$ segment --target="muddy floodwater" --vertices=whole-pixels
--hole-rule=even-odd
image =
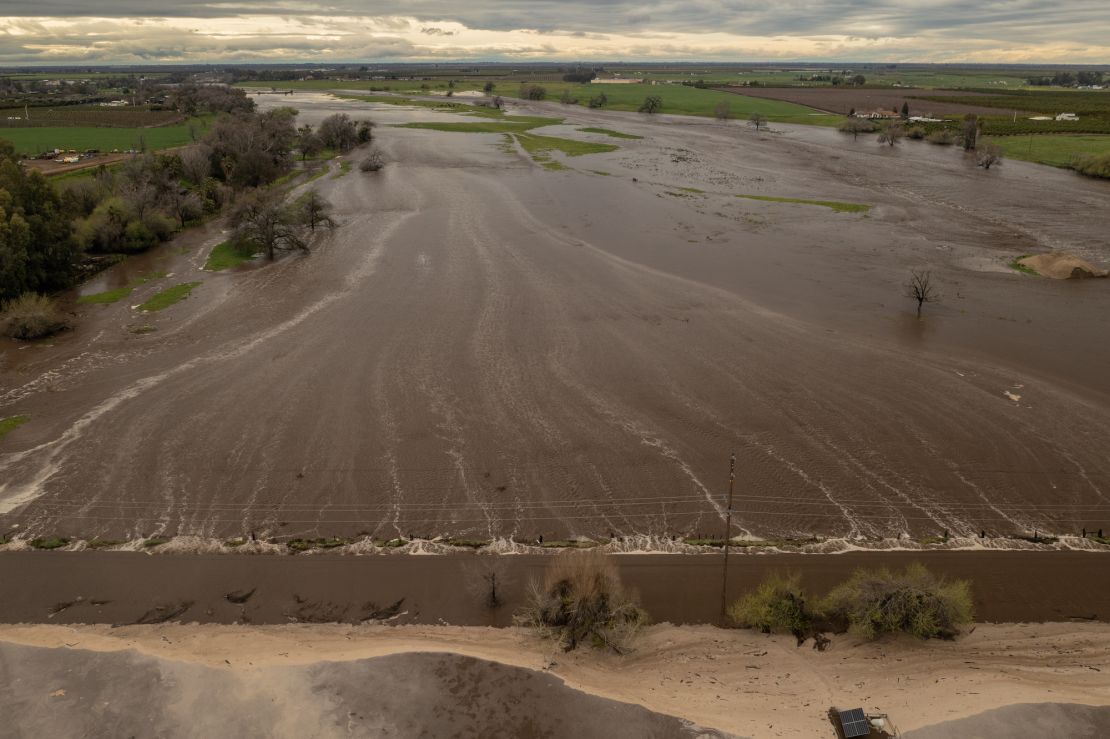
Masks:
[[[339,168],[309,184],[334,203],[340,227],[318,238],[311,254],[219,273],[201,271],[208,251],[227,235],[216,222],[104,274],[85,293],[138,282],[130,297],[109,305],[74,305],[76,329],[46,344],[0,343],[0,415],[31,419],[0,440],[0,532],[19,537],[331,536],[500,538],[723,535],[730,453],[736,453],[734,533],[763,537],[901,537],[1060,534],[1110,529],[1110,280],[1056,281],[1021,274],[1006,265],[1018,255],[1065,249],[1103,266],[1110,264],[1110,184],[1011,160],[984,172],[954,149],[907,141],[893,149],[824,128],[779,126],[759,135],[742,122],[612,113],[550,103],[512,110],[567,119],[537,133],[619,145],[617,152],[556,158],[566,169],[546,170],[496,135],[395,128],[389,123],[474,120],[450,114],[300,94],[260,97],[260,106],[294,104],[309,123],[337,110],[377,121],[376,143],[390,163],[376,175]],[[929,269],[941,295],[917,318],[903,287],[913,269]],[[201,281],[188,299],[156,314],[132,307],[170,284]],[[747,198],[742,195],[865,204],[866,212]],[[622,140],[577,130],[591,125],[644,137]]]

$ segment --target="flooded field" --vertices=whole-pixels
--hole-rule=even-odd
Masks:
[[[722,536],[731,453],[738,458],[732,533],[763,537],[878,538],[1072,533],[1110,528],[1110,280],[1056,281],[1021,274],[1006,265],[1018,255],[1066,249],[1105,266],[1110,260],[1110,185],[1015,161],[983,172],[955,151],[909,142],[893,149],[819,128],[784,127],[759,135],[741,123],[599,112],[547,103],[513,111],[566,118],[538,134],[619,144],[617,152],[555,159],[567,169],[545,170],[497,135],[394,128],[389,123],[460,120],[458,115],[302,94],[261,100],[260,105],[295,105],[308,123],[339,110],[378,121],[377,142],[390,164],[380,174],[334,171],[311,184],[335,204],[341,227],[320,239],[311,254],[217,274],[201,271],[208,251],[225,237],[216,223],[102,275],[85,293],[126,285],[153,272],[125,301],[78,307],[77,329],[47,345],[0,344],[0,417],[25,414],[30,420],[0,440],[0,534],[92,538],[325,536],[519,538]],[[930,269],[942,295],[918,321],[902,287],[913,269]],[[133,309],[156,290],[187,281],[201,282],[188,299],[157,314]],[[644,137],[626,140],[577,130],[599,126]],[[847,210],[774,198],[869,206]]]

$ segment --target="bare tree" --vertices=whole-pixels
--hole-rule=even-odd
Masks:
[[[506,591],[509,583],[509,571],[507,563],[504,557],[496,555],[476,555],[476,559],[465,568],[464,575],[465,586],[469,593],[480,598],[484,606],[493,611],[503,605]]]
[[[768,126],[768,120],[764,115],[756,111],[749,114],[748,124],[754,127],[758,133],[759,132]]]
[[[859,133],[870,133],[876,130],[875,124],[870,120],[862,118],[850,117],[838,127],[839,131],[853,135],[853,139],[858,139]]]
[[[280,195],[272,191],[257,191],[242,199],[230,218],[234,229],[233,240],[265,252],[267,259],[273,260],[277,250],[299,250],[308,253],[308,245],[302,234],[302,227],[298,216],[284,205]]]
[[[1002,151],[1000,146],[993,142],[985,142],[978,145],[976,151],[976,156],[977,166],[981,167],[987,170],[993,165],[1001,162],[1002,158]]]
[[[728,101],[721,101],[715,106],[714,113],[717,120],[725,121],[731,118],[731,108]]]
[[[212,148],[204,144],[197,144],[183,149],[179,154],[183,175],[188,181],[198,185],[203,184],[212,173]]]
[[[879,144],[886,144],[893,147],[905,136],[905,130],[901,125],[892,121],[888,121],[883,123],[880,129],[878,139]]]
[[[194,192],[184,188],[176,187],[167,192],[166,201],[168,206],[180,223],[181,228],[185,228],[189,220],[199,217],[204,212],[204,204],[200,197]]]
[[[325,228],[333,228],[337,225],[331,214],[333,209],[331,204],[314,189],[309,191],[298,201],[300,221],[314,233],[318,227]]]
[[[937,302],[940,296],[931,280],[931,274],[928,270],[920,272],[915,270],[911,274],[911,279],[905,286],[906,296],[917,301],[917,317],[921,317],[923,304],[929,302]]]
[[[372,149],[369,153],[359,164],[360,171],[365,172],[377,172],[384,168],[386,162],[380,151],[376,149]]]

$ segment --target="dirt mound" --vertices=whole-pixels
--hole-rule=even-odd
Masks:
[[[1054,252],[1024,257],[1019,259],[1018,263],[1035,271],[1040,275],[1056,279],[1079,279],[1097,277],[1107,277],[1110,272],[1104,269],[1100,269],[1087,261],[1072,254],[1060,252]]]

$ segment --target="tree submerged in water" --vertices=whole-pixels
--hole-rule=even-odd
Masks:
[[[905,286],[906,295],[917,302],[917,318],[921,317],[923,305],[929,302],[936,302],[940,297],[933,282],[929,271],[915,271],[911,272],[911,279]]]

